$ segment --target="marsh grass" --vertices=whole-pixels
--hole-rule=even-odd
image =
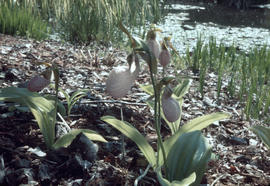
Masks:
[[[88,43],[94,40],[101,41],[101,42],[122,41],[122,32],[118,30],[118,24],[120,20],[131,29],[137,27],[137,28],[144,27],[147,22],[154,23],[158,21],[161,15],[160,4],[160,0],[110,0],[29,0],[2,0],[0,4],[6,7],[0,11],[6,14],[1,13],[1,23],[5,24],[1,28],[1,32],[9,34],[13,34],[19,29],[20,33],[25,34],[26,32],[24,27],[32,27],[26,31],[31,33],[33,32],[37,35],[36,31],[44,31],[43,27],[39,27],[43,22],[38,20],[42,18],[51,24],[55,32],[61,33],[64,39],[68,40],[75,43]],[[4,32],[2,28],[7,29],[7,25],[13,28]],[[5,5],[16,5],[16,9],[10,6]],[[34,23],[28,26],[27,23]],[[19,12],[21,16],[16,16]],[[37,26],[40,29],[36,29]],[[7,11],[12,13],[7,13]]]
[[[116,41],[121,40],[122,34],[118,29],[118,22],[121,21],[126,25],[131,28],[135,26],[142,26],[146,24],[146,21],[155,22],[160,18],[159,0],[136,0],[138,1],[130,0],[90,0],[60,0],[56,1],[52,0],[38,0],[42,12],[45,17],[54,19],[58,23],[60,24],[64,32],[65,38],[73,42],[88,42],[92,40],[105,41]]]
[[[224,85],[229,96],[229,97],[237,99],[245,105],[244,110],[246,118],[269,119],[270,107],[270,50],[265,46],[261,48],[255,48],[247,53],[242,52],[233,46],[227,47],[221,43],[217,45],[215,38],[211,37],[208,43],[205,44],[201,37],[198,37],[197,44],[192,53],[187,49],[185,58],[187,63],[188,68],[191,68],[193,72],[199,73],[199,81],[200,83],[199,88],[202,98],[204,95],[203,89],[205,85],[205,80],[206,74],[213,70],[217,75],[217,81],[216,88],[218,101],[219,99],[221,91]]]
[[[4,34],[15,35],[25,36],[34,38],[39,40],[42,39],[46,38],[48,34],[48,27],[46,22],[42,20],[42,19],[38,12],[36,11],[30,6],[24,3],[19,4],[12,1],[4,1],[0,3],[0,32]]]

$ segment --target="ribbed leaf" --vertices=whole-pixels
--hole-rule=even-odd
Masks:
[[[39,95],[38,93],[32,92],[24,88],[10,87],[9,88],[5,88],[0,90],[0,100],[2,101],[6,101],[20,103],[20,104],[28,106],[35,118],[43,135],[46,144],[50,149],[54,142],[55,136],[55,132],[54,113],[54,104],[50,101]]]
[[[187,93],[189,89],[192,82],[192,80],[188,79],[186,79],[182,82],[184,83],[179,83],[174,89],[174,91],[173,91],[176,96],[181,98],[182,97]]]
[[[178,180],[180,181],[184,179],[194,172],[196,173],[196,181],[191,185],[198,185],[200,182],[204,173],[207,163],[211,156],[211,149],[205,139],[202,135],[200,131],[189,132],[184,134],[180,136],[171,148],[168,154],[167,160],[168,170],[167,168],[168,176],[167,180],[171,181]]]
[[[83,132],[85,136],[86,136],[91,140],[96,141],[107,142],[103,137],[96,132],[88,129],[75,129],[73,130],[59,138],[53,145],[53,148],[57,149],[58,148],[62,147],[66,147],[70,145],[71,143],[76,137],[79,133]]]
[[[145,92],[150,95],[154,95],[154,90],[152,85],[143,85],[141,84],[139,85],[141,89]]]
[[[159,183],[163,186],[188,186],[193,183],[195,182],[196,178],[196,173],[194,172],[189,176],[186,178],[180,181],[175,180],[171,182],[170,182],[166,179],[162,177],[161,168],[160,168],[156,170],[157,176]]]
[[[169,151],[174,144],[182,134],[189,132],[191,132],[197,130],[201,130],[205,128],[214,122],[220,120],[229,118],[231,116],[227,113],[212,113],[214,114],[205,115],[194,119],[190,121],[182,127],[173,135],[164,141],[164,145],[166,154],[167,155]],[[159,160],[161,165],[163,161],[163,159],[161,156]]]
[[[189,132],[196,130],[201,130],[207,127],[211,124],[215,122],[220,120],[227,119],[230,117],[230,114],[226,113],[219,112],[211,114],[210,114],[198,117],[188,122],[182,127],[178,133],[182,133]]]
[[[257,125],[254,126],[249,129],[252,130],[263,142],[268,148],[269,150],[270,148],[270,128],[268,127],[261,126]]]
[[[153,149],[150,145],[146,140],[144,136],[140,134],[140,132],[130,124],[126,122],[123,122],[119,120],[114,117],[110,116],[103,116],[101,119],[117,129],[118,130],[123,134],[129,138],[136,143],[138,147],[144,155],[152,167],[155,167],[156,161],[155,153]]]

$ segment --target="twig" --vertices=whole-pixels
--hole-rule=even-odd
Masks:
[[[210,186],[214,186],[222,177],[227,176],[229,175],[227,174],[222,174],[222,175],[215,179]]]
[[[134,182],[134,186],[137,186],[139,181],[144,177],[145,177],[147,173],[151,166],[150,165],[149,163],[148,165],[144,172],[143,171],[143,175],[142,173],[139,177],[138,176]]]
[[[62,114],[58,113],[57,114],[60,118],[62,121],[62,123],[59,123],[63,125],[70,131],[71,129],[67,123],[61,115]]]
[[[125,147],[124,140],[124,136],[122,133],[121,137],[121,141],[122,151],[122,160],[124,160],[125,154]],[[123,112],[122,109],[123,105],[122,104],[120,109],[121,115],[121,121],[124,122],[123,116]]]
[[[82,104],[101,103],[111,103],[113,104],[118,103],[126,105],[132,105],[143,106],[147,106],[147,104],[143,103],[127,102],[128,101],[114,100],[96,100],[92,101],[88,100],[84,100],[80,103]]]

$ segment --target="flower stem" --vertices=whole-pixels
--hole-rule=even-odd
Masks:
[[[163,159],[165,167],[165,174],[167,178],[167,165],[165,149],[164,148],[160,131],[160,94],[157,90],[156,82],[156,78],[155,78],[150,66],[150,72],[152,84],[153,85],[155,101],[154,106],[154,114],[155,122],[154,120],[155,128],[155,129],[157,133],[158,138],[157,159],[156,168],[160,167],[159,166],[159,149],[161,148]]]

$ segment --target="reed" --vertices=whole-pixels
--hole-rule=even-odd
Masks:
[[[46,38],[48,35],[49,30],[46,22],[42,20],[41,16],[40,15],[37,11],[35,11],[33,7],[29,6],[28,5],[25,1],[21,1],[21,3],[16,2],[8,0],[5,0],[0,3],[0,32],[4,34],[15,35],[25,36],[34,38],[39,40],[42,39]]]
[[[269,92],[270,86],[270,50],[265,46],[261,48],[255,48],[247,53],[239,51],[233,46],[227,47],[221,43],[218,46],[215,37],[210,37],[208,44],[202,44],[204,43],[201,37],[198,37],[197,44],[192,53],[188,48],[184,58],[187,62],[186,64],[188,68],[191,68],[193,72],[200,72],[199,81],[200,83],[199,88],[202,98],[204,95],[203,89],[205,85],[205,75],[211,71],[217,74],[218,77],[217,82],[217,95],[219,99],[222,88],[223,82],[228,77],[228,84],[226,88],[230,97],[238,100],[246,106],[244,110],[247,118],[254,118],[265,119],[269,118],[270,102],[270,96]]]
[[[138,1],[130,0],[90,0],[60,0],[56,1],[52,0],[38,0],[42,11],[45,16],[52,18],[57,22],[59,22],[64,33],[66,39],[75,42],[88,42],[94,39],[100,41],[118,41],[122,36],[122,32],[119,32],[118,27],[118,22],[120,21],[132,28],[135,26],[142,26],[146,24],[146,21],[155,22],[160,18],[159,0],[136,0]]]
[[[15,5],[20,8],[25,7],[30,7],[32,13],[35,12],[53,25],[54,32],[61,33],[63,38],[72,42],[88,43],[94,40],[103,41],[101,42],[121,41],[123,37],[122,33],[118,29],[118,23],[121,21],[130,28],[139,27],[143,27],[147,22],[154,23],[158,21],[161,15],[160,4],[160,0],[120,0],[65,0],[2,0],[0,4],[10,4]],[[4,17],[3,19],[6,19],[6,23],[11,20]],[[35,18],[37,17],[32,15],[31,18]],[[28,16],[27,14],[28,20],[30,20]]]

